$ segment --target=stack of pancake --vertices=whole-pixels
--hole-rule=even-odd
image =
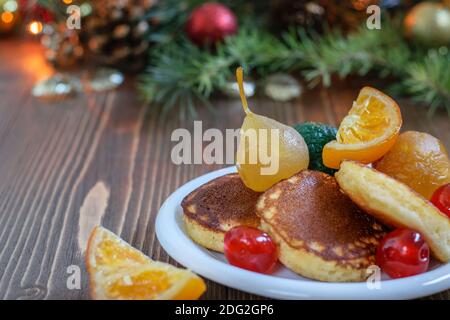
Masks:
[[[188,233],[193,240],[205,247],[222,253],[224,249],[224,236],[227,231],[236,226],[248,226],[258,228],[260,223],[259,217],[255,213],[255,205],[260,195],[261,194],[246,187],[237,173],[222,176],[203,185],[184,198],[181,204],[184,212],[183,218],[185,222],[186,228]]]
[[[277,244],[279,249],[279,260],[286,267],[303,276],[316,280],[334,282],[362,281],[370,275],[366,268],[375,264],[375,254],[379,243],[391,226],[407,227],[420,231],[426,239],[436,258],[442,261],[450,261],[450,221],[432,205],[401,183],[373,169],[351,162],[344,162],[335,178],[319,171],[304,170],[291,177],[276,184],[262,194],[247,188],[241,180],[238,174],[230,174],[215,179],[193,191],[182,202],[183,216],[188,234],[197,243],[207,248],[220,252],[224,250],[224,236],[227,231],[236,226],[249,226],[259,228],[268,233]],[[406,214],[415,210],[416,214]]]

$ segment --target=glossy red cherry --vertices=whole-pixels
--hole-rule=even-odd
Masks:
[[[260,230],[251,227],[239,226],[230,230],[225,234],[224,245],[224,250],[225,256],[230,264],[245,269],[261,273],[271,273],[276,265],[278,258],[277,247],[269,235]]]
[[[407,229],[396,229],[385,236],[377,249],[376,258],[377,265],[392,278],[399,278],[411,276],[425,272],[428,268],[430,257],[430,250],[422,235],[415,231]]]
[[[433,194],[430,201],[442,212],[448,216],[450,219],[450,183],[445,185],[444,185],[437,189]]]

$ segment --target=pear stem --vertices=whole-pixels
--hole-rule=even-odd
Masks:
[[[243,69],[242,67],[238,67],[236,70],[236,77],[239,88],[239,91],[242,104],[244,110],[246,114],[252,113],[251,112],[248,106],[247,100],[245,94],[243,83]]]

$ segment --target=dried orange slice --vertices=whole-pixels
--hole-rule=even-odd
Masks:
[[[177,300],[198,299],[206,289],[204,281],[199,277],[188,270],[180,269],[165,263],[154,261],[136,249],[132,247],[113,233],[101,227],[96,227],[92,232],[86,249],[86,263],[90,281],[91,295],[93,299],[130,300],[148,300],[152,299]]]
[[[327,167],[338,169],[342,160],[355,160],[364,163],[371,163],[379,159],[391,149],[397,139],[402,123],[400,108],[394,100],[380,91],[370,87],[363,87],[348,114],[342,121],[337,133],[336,139],[325,145],[322,154],[323,162]]]

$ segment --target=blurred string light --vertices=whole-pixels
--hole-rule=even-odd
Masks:
[[[28,26],[28,30],[31,34],[36,35],[37,35],[41,33],[43,29],[43,24],[39,21],[31,21]]]
[[[16,11],[18,7],[17,1],[15,0],[9,0],[5,2],[4,2],[3,6],[3,10],[6,12],[11,12],[11,13]]]
[[[27,30],[30,34],[34,35],[38,35],[42,33],[45,29],[45,25],[38,19],[33,19],[33,20],[29,22],[27,26]],[[88,3],[82,3],[80,6],[81,16],[85,16],[89,15],[92,11],[92,6]],[[13,8],[17,9],[17,1],[15,0],[9,0],[4,4],[10,3],[7,5],[11,8]],[[72,4],[73,4],[74,0],[59,0],[63,3],[68,6]],[[8,19],[8,17],[5,18]]]
[[[82,3],[80,6],[81,16],[84,17],[90,15],[92,12],[92,8],[91,4],[86,2],[87,3]]]
[[[18,14],[17,10],[18,8],[18,4],[16,0],[0,0],[0,32],[6,32],[12,30],[18,19]]]
[[[3,22],[7,24],[11,23],[14,19],[14,15],[10,12],[6,11],[2,13],[1,18]]]

